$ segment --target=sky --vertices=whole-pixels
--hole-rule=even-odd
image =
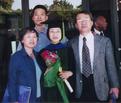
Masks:
[[[29,0],[29,7],[30,9],[34,7],[34,6],[38,4],[42,4],[42,5],[46,4],[50,6],[53,2],[53,0]],[[12,9],[15,10],[17,9],[21,9],[21,0],[14,0],[14,2],[12,6]],[[80,5],[82,0],[65,0],[68,2],[72,4],[73,4],[74,8],[75,7],[79,5]]]

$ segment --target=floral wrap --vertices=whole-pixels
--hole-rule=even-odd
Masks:
[[[59,90],[61,96],[62,96],[64,103],[69,103],[65,90],[65,86],[63,80],[58,76],[59,70],[59,69],[61,66],[61,64],[59,56],[55,53],[52,52],[48,50],[44,50],[46,51],[43,51],[41,55],[45,62],[47,67],[47,69],[44,75],[44,86],[46,87],[50,87],[57,86]]]

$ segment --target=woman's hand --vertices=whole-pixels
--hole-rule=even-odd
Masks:
[[[74,74],[70,71],[63,71],[59,73],[59,76],[63,79],[67,79]]]

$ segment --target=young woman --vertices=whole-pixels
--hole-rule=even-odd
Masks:
[[[72,76],[73,73],[70,71],[68,70],[71,69],[71,64],[69,60],[69,51],[70,51],[65,44],[62,44],[61,41],[63,37],[62,30],[61,31],[62,26],[61,25],[62,23],[58,21],[53,21],[53,22],[51,21],[48,25],[47,35],[49,40],[50,40],[51,44],[50,44],[45,48],[44,49],[43,51],[42,49],[42,53],[46,50],[48,50],[58,55],[60,59],[61,63],[62,71],[60,72],[58,72],[58,76],[63,79],[67,79]],[[45,96],[44,94],[45,100],[47,102],[57,102],[62,101],[60,102],[64,101],[61,99],[63,99],[61,94],[60,93],[60,92],[58,88],[56,84],[55,86],[51,87],[45,87],[45,93],[44,91]]]

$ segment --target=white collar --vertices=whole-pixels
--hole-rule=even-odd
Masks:
[[[100,31],[95,28],[94,27],[94,31],[95,33],[100,35]]]
[[[88,40],[87,41],[91,39],[92,37],[93,39],[93,35],[94,36],[92,32],[90,32],[85,35],[81,35],[80,33],[80,38],[83,39],[84,37]]]

